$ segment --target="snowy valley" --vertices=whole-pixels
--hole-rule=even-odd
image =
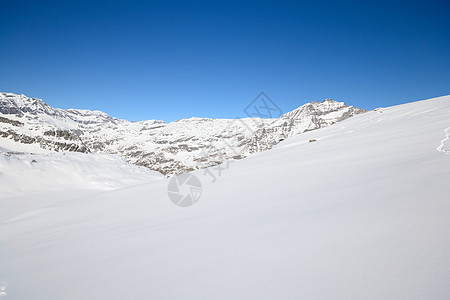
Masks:
[[[366,112],[332,101],[310,103],[278,119],[250,123],[266,128],[255,128],[252,136],[224,136],[247,158],[231,162],[216,181],[212,181],[205,172],[233,156],[233,151],[225,150],[222,133],[232,120],[190,119],[166,124],[159,121],[131,122],[115,119],[99,112],[52,109],[40,101],[3,93],[1,115],[0,204],[0,291],[6,299],[213,299],[447,299],[450,294],[450,139],[450,95]],[[168,199],[167,188],[171,179],[157,173],[174,174],[188,169],[202,182],[202,193],[199,202],[188,208],[177,207]],[[215,141],[226,156],[206,157],[205,163],[198,163],[199,147]],[[152,163],[142,151],[161,155],[170,162],[162,160]],[[263,134],[268,151],[255,147]],[[125,159],[147,168],[129,164]]]

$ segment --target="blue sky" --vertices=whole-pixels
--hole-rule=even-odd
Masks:
[[[448,1],[367,2],[363,1],[97,1],[0,1],[0,91],[26,94],[31,97],[41,98],[53,107],[101,110],[113,116],[131,120],[158,119],[171,121],[187,117],[231,118],[244,115],[243,109],[263,90],[285,113],[309,101],[331,98],[356,106],[370,109],[450,94],[450,5]]]

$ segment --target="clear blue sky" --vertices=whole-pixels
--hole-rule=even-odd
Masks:
[[[331,98],[369,109],[450,94],[450,1],[354,1],[162,1],[0,1],[0,91],[19,93],[43,99],[53,107],[97,109],[116,117],[132,120],[159,119],[170,121],[192,116],[231,118],[244,115],[243,109],[260,91],[264,91],[286,112],[306,102]]]

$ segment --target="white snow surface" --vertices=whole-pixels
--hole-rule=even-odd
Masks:
[[[99,154],[89,154],[70,152],[42,154],[0,152],[0,197],[25,195],[50,191],[77,190],[83,189],[102,190],[115,189],[132,185],[142,184],[150,181],[165,178],[160,173],[141,167],[133,165],[115,155]]]
[[[279,144],[275,148],[232,163],[213,184],[201,169],[193,173],[203,182],[203,193],[198,203],[188,208],[176,207],[167,197],[167,180],[150,180],[144,184],[90,194],[81,189],[68,193],[43,192],[30,197],[0,197],[0,205],[10,210],[0,221],[0,290],[5,299],[406,299],[450,299],[450,157],[447,153],[450,122],[450,95],[423,101],[381,109],[356,116],[331,126],[295,136]],[[0,186],[3,191],[5,181],[25,183],[27,176],[12,178],[9,172],[2,176]],[[37,208],[36,203],[53,202]]]

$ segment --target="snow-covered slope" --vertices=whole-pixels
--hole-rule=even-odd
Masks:
[[[0,224],[0,277],[7,299],[282,299],[447,299],[450,294],[450,198],[449,190],[450,174],[449,135],[450,119],[450,96],[386,108],[353,117],[334,125],[295,136],[281,143],[269,151],[261,152],[231,164],[214,183],[201,171],[193,172],[203,183],[202,197],[197,204],[188,208],[177,207],[166,197],[169,179],[71,200],[72,195],[65,195],[66,201],[6,218]],[[50,195],[35,196],[34,201],[45,201]]]
[[[42,192],[76,190],[82,189],[103,190],[115,189],[132,185],[142,184],[151,181],[164,178],[161,174],[143,167],[135,166],[116,156],[103,154],[89,154],[69,152],[42,154],[16,154],[0,151],[0,197],[26,195]]]
[[[154,120],[134,122],[113,118],[102,112],[72,109],[66,110],[52,108],[39,99],[8,93],[0,93],[0,147],[26,152],[43,153],[58,151],[68,151],[116,154],[135,164],[144,166],[168,175],[177,174],[219,164],[229,159],[243,158],[253,153],[269,149],[286,138],[305,131],[324,127],[366,111],[331,100],[306,104],[290,113],[284,115],[279,119],[246,118],[237,120],[225,119],[189,118],[167,124],[162,121]]]
[[[90,154],[70,152],[41,154],[14,153],[5,149],[0,148],[0,200],[0,219],[8,218],[16,214],[62,201],[68,197],[73,199],[90,195],[95,195],[102,192],[165,179],[163,175],[144,167],[135,166],[116,156],[104,154]],[[45,194],[44,199],[40,198],[40,194]]]

